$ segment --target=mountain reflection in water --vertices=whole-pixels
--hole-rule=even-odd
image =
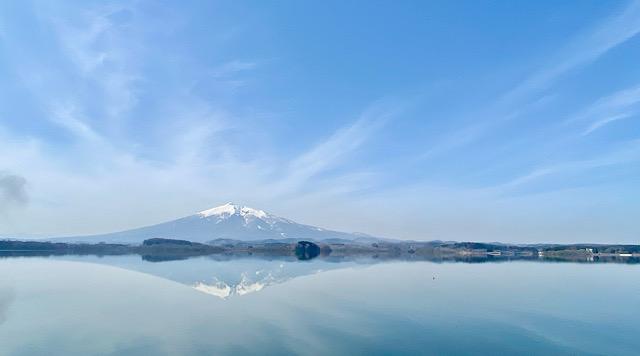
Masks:
[[[107,256],[81,256],[65,255],[51,258],[62,260],[90,262],[123,268],[159,277],[186,285],[200,292],[224,299],[236,297],[262,291],[271,286],[287,282],[296,278],[333,270],[346,269],[384,263],[391,263],[400,261],[418,263],[424,260],[417,258],[398,260],[382,260],[368,256],[361,256],[337,258],[318,258],[311,260],[300,260],[295,257],[279,256],[253,256],[215,255],[159,261],[150,261],[137,255]],[[573,263],[567,260],[529,259],[466,256],[456,260],[436,260],[430,262],[445,263],[491,263],[508,264],[515,261],[520,261],[533,264],[560,263]],[[580,264],[597,262],[579,259]]]
[[[144,273],[180,283],[204,293],[224,299],[258,292],[270,286],[283,283],[295,278],[331,270],[361,266],[378,262],[371,259],[362,259],[339,262],[334,262],[318,259],[311,261],[299,261],[293,258],[270,259],[253,257],[235,258],[215,256],[196,257],[182,260],[176,260],[160,262],[149,262],[136,255],[112,256],[97,257],[93,256],[75,256],[68,255],[53,257],[57,260],[78,261],[95,263],[113,266]]]
[[[61,256],[0,259],[0,316],[5,320],[0,326],[0,354],[223,354],[345,354],[540,354],[551,355],[580,354],[635,354],[640,347],[640,325],[638,265],[614,264],[541,263],[522,261],[499,263],[436,263],[421,261],[382,261],[370,258],[335,261],[319,258],[303,262],[294,258],[232,258],[228,256],[213,256],[154,263],[144,261],[139,255],[103,256]],[[616,286],[615,291],[601,286],[603,280]]]

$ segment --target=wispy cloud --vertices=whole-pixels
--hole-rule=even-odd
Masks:
[[[497,126],[520,117],[530,109],[547,100],[549,87],[565,74],[595,61],[613,49],[634,37],[640,32],[640,1],[633,1],[621,11],[603,20],[592,28],[581,33],[561,48],[557,50],[556,55],[550,57],[550,65],[543,65],[513,88],[502,95],[486,107],[473,113],[473,124],[448,134],[448,139],[440,141],[424,153],[422,157],[427,157],[461,147],[477,140],[493,130]],[[482,122],[478,125],[478,117]]]
[[[605,19],[595,27],[581,34],[573,41],[560,50],[557,57],[551,57],[552,62],[556,64],[542,69],[525,80],[503,97],[500,102],[509,105],[530,95],[534,95],[544,90],[560,76],[578,67],[594,61],[616,47],[636,36],[640,31],[640,1],[633,1],[619,13]]]
[[[538,169],[524,175],[516,178],[502,185],[502,187],[516,187],[539,178],[553,173],[559,169],[556,167],[550,167],[548,168]]]
[[[298,183],[307,179],[339,163],[339,159],[350,154],[368,138],[374,125],[367,120],[362,118],[350,126],[339,130],[327,140],[308,152],[295,159],[290,166],[290,173],[289,179],[291,183]]]
[[[76,109],[72,107],[65,107],[60,105],[51,106],[51,120],[55,123],[66,129],[80,139],[86,142],[98,144],[99,143],[103,143],[101,136],[97,133],[85,122],[78,117],[78,113]]]
[[[401,109],[397,107],[388,107],[384,105],[374,104],[370,109],[366,110],[354,124],[341,128],[332,136],[309,151],[296,157],[290,162],[286,177],[277,183],[280,188],[292,192],[296,191],[305,184],[312,185],[311,178],[338,166],[343,163],[342,161],[352,155],[357,149],[374,135],[376,131],[382,127]]]
[[[213,76],[219,78],[226,78],[240,72],[252,70],[258,66],[259,61],[243,61],[235,60],[224,64],[211,70]]]
[[[631,117],[633,115],[627,114],[621,114],[619,115],[611,116],[592,123],[581,135],[581,136],[585,136],[608,124],[613,122]]]
[[[590,159],[576,160],[558,163],[547,167],[535,169],[506,183],[494,186],[488,188],[497,192],[503,193],[508,190],[529,184],[541,178],[569,172],[577,173],[601,168],[614,165],[627,164],[640,161],[640,141],[636,140],[619,145],[609,152],[602,153]],[[572,184],[577,185],[580,183],[573,180]]]
[[[601,99],[584,111],[567,121],[567,123],[591,121],[589,125],[580,136],[585,136],[611,123],[632,117],[640,112],[640,86],[636,86],[616,92]]]
[[[431,157],[460,147],[480,137],[487,129],[487,125],[483,123],[478,123],[454,132],[443,135],[443,137],[439,138],[433,146],[416,158],[418,160],[426,159]]]
[[[92,85],[98,86],[104,94],[105,101],[103,108],[111,119],[121,119],[120,115],[137,103],[135,84],[142,79],[139,73],[139,64],[143,57],[144,49],[139,43],[139,35],[136,31],[136,27],[129,21],[119,22],[113,19],[122,14],[134,14],[133,9],[122,5],[109,5],[85,11],[80,11],[75,19],[58,17],[50,15],[49,19],[55,26],[56,33],[66,55],[75,65],[79,76],[85,81],[91,81]]]

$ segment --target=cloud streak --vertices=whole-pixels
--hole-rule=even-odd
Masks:
[[[640,161],[640,141],[632,141],[621,146],[611,152],[599,155],[591,159],[569,161],[560,163],[543,168],[536,169],[532,171],[503,184],[488,188],[502,195],[508,189],[512,189],[532,183],[541,178],[552,176],[556,174],[571,172],[580,172],[592,170],[610,166],[627,164]],[[578,184],[574,180],[573,185]]]
[[[297,192],[304,186],[318,184],[318,180],[312,180],[320,175],[340,166],[346,159],[354,155],[356,151],[393,117],[402,109],[397,106],[386,106],[377,102],[364,112],[356,122],[349,126],[344,127],[338,130],[330,137],[310,150],[292,159],[289,165],[286,176],[275,184],[277,191],[289,194]],[[348,175],[353,179],[354,173]],[[362,177],[367,175],[355,175]]]
[[[516,86],[502,95],[490,105],[473,113],[474,123],[464,128],[446,135],[446,140],[438,141],[437,145],[425,151],[421,158],[429,157],[462,147],[480,139],[500,125],[518,118],[540,104],[544,104],[547,98],[545,92],[554,83],[561,77],[571,71],[595,61],[611,50],[633,38],[640,32],[640,1],[633,1],[620,12],[607,18],[592,28],[585,31],[556,52],[556,55],[551,57],[553,65],[544,66],[526,78]],[[616,120],[611,120],[598,125],[594,129]],[[478,116],[485,118],[481,123],[477,123]]]
[[[627,114],[621,114],[617,115],[611,116],[598,120],[600,121],[593,122],[581,135],[581,136],[585,136],[597,130],[606,125],[614,122],[619,120],[626,119],[632,116],[633,115]]]
[[[240,72],[247,71],[251,70],[257,67],[258,63],[257,61],[243,61],[235,60],[224,64],[212,70],[212,76],[219,78],[226,78]]]
[[[545,89],[559,77],[564,74],[580,66],[593,62],[614,48],[634,37],[640,32],[640,1],[633,1],[619,14],[611,16],[603,21],[599,25],[584,33],[575,40],[564,47],[560,52],[558,57],[554,58],[553,62],[559,64],[543,69],[527,79],[506,95],[501,101],[510,103],[517,98],[537,93]]]
[[[143,47],[133,44],[139,35],[136,31],[136,27],[129,21],[118,22],[113,18],[124,14],[134,14],[133,9],[120,5],[111,5],[80,12],[75,20],[79,20],[80,24],[68,18],[58,17],[51,18],[58,38],[61,43],[65,55],[75,64],[78,75],[86,82],[98,87],[104,93],[103,104],[103,109],[111,119],[121,119],[121,115],[136,104],[138,99],[135,89],[135,84],[142,79],[139,73],[139,61],[142,56]]]
[[[571,123],[577,121],[591,121],[591,124],[582,132],[581,136],[586,136],[607,125],[617,121],[630,118],[638,114],[640,110],[640,86],[636,86],[630,88],[624,89],[603,98],[599,100],[586,110],[574,118],[566,122]]]

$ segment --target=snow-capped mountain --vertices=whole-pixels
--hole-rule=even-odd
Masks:
[[[119,232],[100,235],[71,237],[59,240],[95,243],[99,242],[112,243],[140,243],[146,239],[158,238],[182,239],[197,242],[206,242],[218,239],[229,239],[245,241],[255,241],[273,239],[279,240],[286,239],[301,239],[317,241],[328,240],[359,240],[376,239],[362,233],[347,233],[327,230],[320,228],[296,223],[290,220],[269,214],[264,211],[229,203],[224,205],[213,208],[179,219],[151,226]]]

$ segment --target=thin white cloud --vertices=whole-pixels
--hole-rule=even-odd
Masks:
[[[576,122],[587,121],[591,121],[588,127],[582,132],[581,136],[585,136],[611,123],[632,117],[640,111],[640,86],[635,86],[614,93],[599,100],[591,106],[579,114],[568,120],[567,124]]]
[[[416,160],[420,160],[462,147],[467,144],[482,137],[487,132],[499,121],[509,121],[537,109],[555,98],[553,96],[544,96],[530,103],[523,105],[512,111],[508,114],[502,115],[495,113],[483,113],[489,117],[484,120],[474,120],[474,123],[459,130],[451,133],[442,135],[431,148],[416,158]],[[478,117],[483,118],[482,114],[478,114]]]
[[[443,135],[443,137],[438,139],[434,146],[416,158],[416,160],[422,160],[460,147],[480,137],[487,129],[487,123],[478,123],[473,125],[472,125],[455,132]]]
[[[624,109],[637,103],[640,102],[640,85],[622,90],[597,101],[587,112],[594,114],[609,113],[613,110],[617,110]]]
[[[619,164],[626,164],[640,161],[640,141],[631,141],[617,147],[612,152],[603,153],[596,156],[591,159],[570,161],[556,164],[548,167],[536,169],[512,180],[506,183],[487,188],[501,195],[511,189],[536,181],[540,178],[566,172],[581,172]]]
[[[219,78],[226,78],[240,72],[252,70],[258,66],[258,61],[244,61],[234,60],[226,63],[212,70],[213,76]]]
[[[519,186],[536,179],[553,173],[558,171],[558,167],[548,167],[550,168],[538,169],[533,171],[522,176],[516,178],[509,182],[501,186],[503,187],[514,187]]]
[[[626,42],[640,33],[640,1],[633,1],[621,11],[603,20],[594,27],[580,34],[557,52],[550,60],[553,65],[542,67],[511,90],[507,92],[486,108],[474,113],[472,118],[474,123],[462,129],[453,132],[447,135],[448,139],[440,141],[421,156],[426,157],[461,147],[477,140],[485,135],[497,125],[518,118],[530,108],[546,101],[547,97],[545,91],[562,76],[579,67],[595,61],[614,48]],[[477,117],[483,118],[483,124],[477,124]]]
[[[66,18],[56,17],[50,18],[65,54],[75,64],[78,75],[86,81],[90,81],[102,89],[105,100],[103,110],[113,119],[121,119],[121,115],[137,103],[136,83],[141,80],[138,67],[142,56],[143,47],[133,42],[140,36],[136,33],[136,27],[129,23],[121,24],[115,23],[109,16],[122,12],[133,12],[129,7],[118,5],[111,5],[77,13],[75,18]]]
[[[371,136],[401,109],[397,107],[387,107],[379,104],[375,104],[361,115],[355,123],[339,130],[332,136],[309,151],[292,160],[285,178],[277,182],[278,190],[285,190],[291,192],[295,192],[313,177],[340,165],[344,159],[352,155],[358,147],[371,138]]]
[[[581,136],[585,136],[591,133],[608,124],[613,122],[631,117],[633,115],[627,114],[618,114],[620,115],[611,116],[592,123],[581,135]]]
[[[546,88],[562,75],[580,66],[593,62],[614,48],[634,37],[640,32],[640,1],[633,1],[619,14],[608,17],[595,27],[583,33],[570,43],[560,50],[558,57],[552,59],[555,65],[544,68],[527,79],[503,97],[501,101],[509,105],[516,99],[539,93]]]
[[[369,136],[372,125],[367,120],[361,119],[349,127],[338,130],[333,136],[310,151],[300,156],[292,162],[290,179],[294,181],[302,181],[328,168],[337,164],[340,158],[349,154],[364,142]]]
[[[72,107],[66,107],[57,105],[51,109],[52,113],[50,117],[53,122],[66,129],[82,140],[87,142],[99,144],[104,143],[102,137],[97,133],[85,122],[79,118],[76,109]]]

